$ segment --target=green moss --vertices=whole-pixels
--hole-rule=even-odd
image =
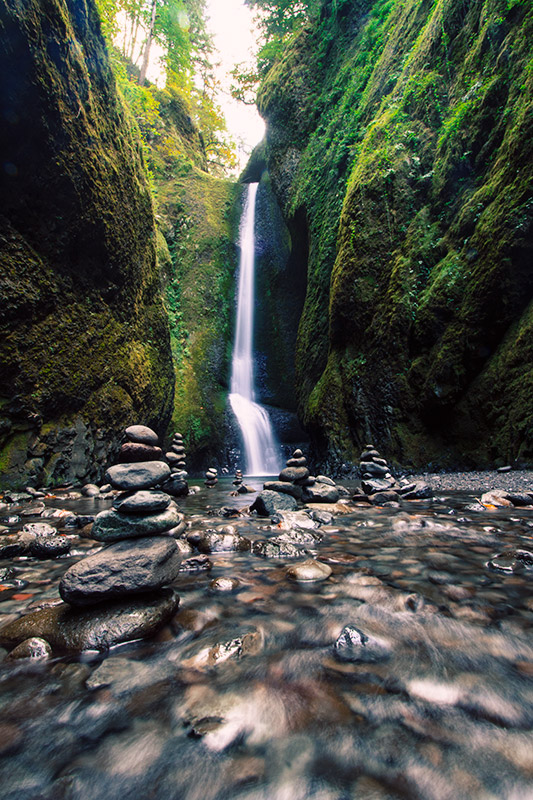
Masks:
[[[488,463],[498,448],[511,456],[527,450],[525,427],[531,413],[524,392],[512,393],[510,360],[496,357],[503,341],[520,350],[524,384],[529,385],[531,362],[512,336],[532,291],[530,240],[533,221],[533,93],[531,49],[533,14],[528,4],[491,0],[482,4],[409,0],[367,3],[346,0],[323,14],[319,23],[296,39],[281,63],[270,73],[260,94],[260,105],[269,122],[268,164],[287,219],[303,208],[309,227],[308,287],[296,351],[300,407],[319,452],[348,456],[370,436],[391,455],[420,464],[441,454],[442,464],[472,460]],[[492,374],[492,363],[505,364],[510,383],[501,380],[499,401],[480,375]],[[476,406],[490,408],[490,425]],[[507,409],[515,424],[501,424]],[[343,408],[336,418],[332,405]]]

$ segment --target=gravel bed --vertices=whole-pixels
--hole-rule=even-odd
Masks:
[[[484,471],[437,473],[423,473],[406,475],[411,480],[422,481],[428,484],[434,489],[445,491],[460,491],[476,493],[484,492],[495,489],[518,492],[533,491],[533,470],[512,470],[508,472]]]

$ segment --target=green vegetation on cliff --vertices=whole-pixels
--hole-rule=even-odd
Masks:
[[[160,277],[156,264],[152,201],[144,167],[140,143],[131,119],[117,95],[94,3],[69,0],[3,0],[0,4],[0,65],[2,72],[2,107],[0,196],[2,212],[0,220],[1,257],[0,362],[2,373],[0,438],[5,482],[74,480],[95,476],[98,467],[117,445],[123,426],[135,418],[164,430],[171,413],[173,386],[169,334],[162,302]]]
[[[296,36],[266,77],[259,94],[259,108],[268,121],[267,156],[272,181],[289,224],[306,226],[309,244],[307,296],[299,330],[296,359],[300,412],[322,458],[355,458],[362,443],[370,438],[399,460],[413,463],[488,464],[499,458],[533,460],[530,338],[532,286],[533,160],[533,13],[530,2],[511,0],[338,0],[323,3],[321,16]]]

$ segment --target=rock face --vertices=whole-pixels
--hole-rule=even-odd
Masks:
[[[533,214],[529,189],[533,176],[533,84],[529,67],[533,11],[530,3],[467,3],[451,0],[436,13],[434,3],[393,0],[384,7],[353,0],[322,4],[322,14],[293,41],[282,62],[270,70],[258,94],[259,109],[267,122],[266,158],[270,179],[291,234],[295,275],[307,275],[306,299],[297,330],[295,383],[300,413],[318,456],[331,462],[354,461],[368,438],[401,463],[487,466],[496,458],[533,463],[532,318],[529,306],[532,294],[531,249]]]
[[[118,99],[93,0],[80,3],[75,0],[16,0],[1,5],[0,69],[4,78],[2,100],[4,122],[0,127],[0,147],[3,167],[0,171],[0,297],[0,371],[2,375],[2,421],[0,439],[3,485],[52,480],[86,481],[97,477],[110,452],[117,448],[121,429],[132,414],[165,427],[171,415],[173,383],[168,326],[160,298],[160,281],[155,258],[155,234],[151,199],[139,145]]]

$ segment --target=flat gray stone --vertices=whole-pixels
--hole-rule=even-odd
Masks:
[[[292,580],[299,582],[313,582],[326,580],[332,574],[332,570],[330,566],[313,559],[309,559],[301,563],[287,568],[287,576]]]
[[[159,461],[149,461],[129,464],[120,464],[110,467],[105,474],[106,480],[116,488],[124,490],[136,490],[147,489],[166,480],[170,474],[170,467],[165,462]]]
[[[59,585],[59,593],[64,601],[77,606],[93,605],[106,600],[136,593],[156,590],[172,582],[178,574],[181,560],[181,555],[173,537],[155,537],[120,541],[72,565],[64,574]]]
[[[125,539],[156,535],[167,531],[177,526],[181,520],[178,508],[174,505],[157,514],[142,516],[126,515],[114,510],[107,510],[99,513],[95,518],[93,525],[91,536],[98,541],[111,542]]]
[[[113,506],[115,510],[127,515],[144,515],[158,513],[163,511],[169,506],[171,499],[169,495],[163,492],[146,490],[141,490],[136,492],[119,495],[114,501]]]
[[[46,640],[54,650],[66,652],[80,652],[84,650],[105,650],[119,643],[154,635],[176,611],[179,604],[179,596],[167,588],[156,593],[114,602],[108,605],[87,609],[78,609],[63,603],[31,613],[9,623],[0,629],[0,643],[5,646],[12,647],[31,637],[40,637]]]

